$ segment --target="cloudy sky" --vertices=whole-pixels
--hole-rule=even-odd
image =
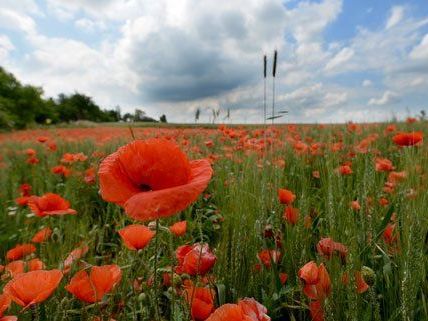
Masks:
[[[170,122],[192,122],[196,108],[202,109],[201,121],[209,121],[212,109],[222,108],[220,119],[225,116],[225,110],[230,108],[232,122],[263,122],[263,95],[262,56],[266,52],[270,66],[274,48],[278,50],[278,66],[276,86],[276,105],[278,110],[289,110],[289,115],[279,120],[285,122],[318,122],[373,121],[390,119],[395,116],[402,118],[428,108],[428,0],[304,0],[72,0],[0,0],[0,65],[12,72],[22,81],[44,87],[46,96],[77,91],[91,95],[97,103],[106,108],[120,105],[123,111],[130,111],[137,107],[156,118],[165,113]],[[268,78],[269,107],[271,103],[272,80]]]

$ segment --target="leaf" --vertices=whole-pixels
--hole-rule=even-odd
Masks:
[[[224,284],[217,284],[216,287],[217,291],[217,295],[219,306],[220,306],[226,303],[226,288]]]
[[[394,211],[394,207],[395,206],[391,205],[378,228],[376,232],[376,235],[372,242],[372,244],[375,244],[382,234],[385,228],[390,220],[392,215]],[[371,245],[369,244],[360,252],[359,256],[361,257],[365,255],[366,255],[367,251],[369,251]]]
[[[278,115],[276,116],[272,116],[265,119],[268,120],[272,120],[277,118],[281,118],[282,116],[283,115]]]
[[[389,209],[377,230],[377,234],[376,240],[378,239],[383,232],[383,231],[386,227],[389,222],[394,211],[394,206],[392,205]]]

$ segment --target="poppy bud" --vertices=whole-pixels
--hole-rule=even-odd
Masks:
[[[138,301],[142,302],[146,300],[147,299],[147,295],[144,293],[140,293],[138,296]]]
[[[363,266],[361,272],[363,277],[365,281],[369,286],[373,286],[375,283],[376,279],[376,275],[373,269],[370,268],[366,266]]]

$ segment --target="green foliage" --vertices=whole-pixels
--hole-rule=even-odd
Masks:
[[[57,111],[61,120],[67,122],[81,120],[88,120],[98,122],[102,122],[117,121],[118,119],[117,112],[113,110],[109,111],[102,111],[99,106],[94,103],[91,97],[76,92],[69,96],[62,94],[59,95],[57,103]]]
[[[47,269],[57,268],[72,249],[84,242],[90,249],[81,266],[76,265],[54,294],[39,307],[42,320],[89,320],[101,315],[107,320],[112,316],[118,320],[153,320],[154,306],[159,303],[164,320],[188,320],[188,306],[172,288],[162,287],[162,293],[145,284],[153,274],[152,266],[156,258],[161,272],[167,272],[176,264],[174,251],[178,246],[203,240],[209,243],[217,256],[212,287],[216,290],[216,305],[235,302],[241,297],[253,297],[266,306],[273,321],[288,320],[309,321],[308,299],[302,292],[303,285],[296,272],[310,260],[325,264],[332,282],[332,294],[324,301],[325,320],[427,320],[427,267],[428,200],[427,193],[428,154],[426,143],[419,147],[398,149],[391,145],[391,137],[384,134],[385,125],[378,125],[357,133],[348,133],[343,126],[329,126],[323,129],[300,127],[297,131],[302,140],[312,138],[327,145],[322,155],[298,154],[291,144],[271,149],[261,158],[236,144],[243,138],[227,139],[219,132],[199,129],[191,134],[177,134],[177,141],[189,140],[187,153],[191,159],[203,157],[191,147],[198,146],[204,156],[210,154],[223,155],[214,164],[214,176],[206,192],[189,208],[172,218],[162,218],[157,248],[154,241],[139,253],[126,250],[116,231],[132,222],[119,206],[105,202],[99,197],[97,184],[86,184],[81,174],[89,167],[97,167],[100,160],[92,152],[99,151],[109,154],[132,138],[123,135],[101,146],[94,141],[82,140],[67,142],[57,139],[58,150],[48,152],[41,143],[6,141],[1,146],[4,167],[0,173],[0,264],[8,264],[4,259],[7,250],[19,243],[27,243],[40,228],[50,226],[55,232],[48,242],[38,246],[37,256],[46,264]],[[98,305],[84,305],[63,289],[69,278],[87,264],[119,264],[123,270],[123,278],[118,288]],[[18,188],[21,183],[30,183],[36,196],[51,191],[65,197],[78,212],[76,216],[34,218],[27,207],[17,207],[13,200],[19,196]],[[408,177],[397,186],[393,195],[382,191],[389,173],[375,171],[374,163],[377,156],[386,157],[392,161],[397,171],[406,171]],[[380,137],[372,146],[373,153],[357,153],[352,160],[353,175],[340,176],[335,169],[347,158],[348,150],[370,134],[376,134]],[[257,254],[260,250],[276,247],[275,238],[264,235],[267,226],[281,239],[282,259],[272,268],[254,269],[259,262]],[[293,227],[283,219],[284,206],[278,203],[277,192],[278,187],[291,189],[297,196],[293,206],[300,210],[299,222]],[[329,237],[346,245],[349,251],[345,263],[337,255],[329,259],[317,253],[315,246],[321,237]],[[59,162],[65,152],[88,154],[88,160],[67,165],[74,174],[65,178],[54,174],[49,170]],[[394,245],[384,242],[383,231],[394,215],[399,237]],[[188,220],[188,232],[180,238],[173,237],[166,227],[180,220]],[[359,294],[355,290],[354,271],[362,271],[371,289]],[[41,162],[35,165],[27,164],[23,150],[34,147]],[[397,124],[399,131],[422,130],[426,133],[426,122],[413,125]],[[328,147],[337,140],[340,136],[346,149],[332,153]],[[19,313],[20,320],[32,320],[31,309]],[[360,211],[353,211],[349,205],[355,199],[361,203]],[[287,273],[288,279],[284,285],[278,282],[278,273]],[[391,203],[382,207],[377,200],[386,196]],[[7,314],[18,314],[21,309],[14,304]],[[279,139],[282,143],[290,133],[283,131]],[[213,147],[205,147],[205,140],[213,139]],[[349,276],[349,284],[342,283],[344,272]],[[277,160],[285,160],[285,167],[274,165]],[[305,217],[312,217],[312,225],[305,225]],[[252,137],[258,130],[249,130],[244,134]],[[45,133],[53,136],[61,131],[56,129]],[[320,178],[312,177],[313,170],[319,171]],[[144,136],[135,129],[136,139]],[[416,191],[415,197],[407,197],[412,190]],[[135,280],[140,282],[141,289],[135,286]],[[233,154],[227,155],[227,149],[233,150]],[[0,280],[0,288],[6,283]]]
[[[167,123],[167,120],[166,115],[163,114],[160,118],[160,122],[165,123]]]
[[[43,89],[41,88],[29,85],[22,85],[13,74],[9,73],[0,66],[0,130],[20,129],[29,127],[35,124],[46,124],[84,120],[95,122],[116,122],[122,120],[119,106],[112,110],[108,110],[102,109],[94,102],[92,98],[84,94],[76,92],[70,95],[60,94],[57,99],[50,98],[46,99],[43,96]],[[136,110],[135,119],[142,121],[155,121],[149,117],[145,116],[144,112],[140,110]],[[128,119],[124,116],[123,120]]]

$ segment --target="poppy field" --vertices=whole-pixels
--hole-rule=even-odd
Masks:
[[[309,320],[428,320],[428,259],[428,149],[424,139],[427,133],[426,121],[410,118],[401,123],[325,125],[310,125],[179,127],[170,126],[158,128],[138,127],[50,128],[0,134],[0,320],[148,320],[244,321]]]

